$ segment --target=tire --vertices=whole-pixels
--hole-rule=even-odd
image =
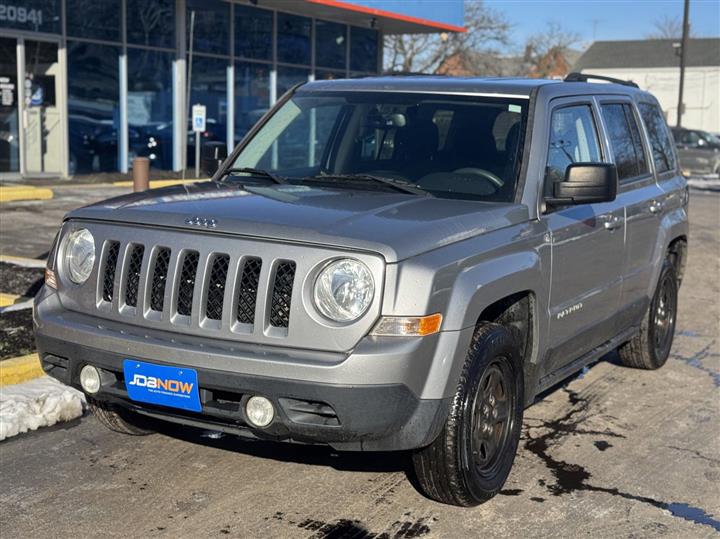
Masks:
[[[478,505],[490,499],[499,492],[506,480],[514,460],[520,437],[524,404],[524,387],[522,363],[518,346],[510,331],[502,325],[484,322],[477,328],[470,345],[447,420],[438,438],[429,446],[414,452],[413,462],[418,482],[426,496],[442,503],[468,507]]]
[[[135,436],[141,436],[153,434],[155,431],[150,428],[149,421],[142,417],[129,411],[112,405],[102,401],[96,400],[90,397],[86,397],[89,409],[102,425],[111,430],[123,434]]]
[[[673,340],[677,313],[677,305],[678,281],[674,266],[670,260],[665,260],[652,301],[642,322],[640,330],[633,338],[618,349],[619,355],[623,365],[634,368],[652,370],[662,367],[668,359]]]

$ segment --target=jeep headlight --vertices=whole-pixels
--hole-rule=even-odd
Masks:
[[[75,284],[81,284],[85,282],[91,274],[95,260],[95,246],[94,239],[89,230],[84,228],[73,231],[67,238],[64,251],[65,265],[69,277]]]
[[[351,259],[340,259],[329,264],[321,271],[315,281],[313,297],[315,306],[322,315],[333,321],[341,323],[347,323],[358,319],[366,312],[372,302],[374,295],[374,281],[370,270],[364,263]]]

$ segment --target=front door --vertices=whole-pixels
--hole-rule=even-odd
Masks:
[[[624,261],[624,209],[618,200],[609,203],[585,204],[547,209],[543,218],[551,235],[552,253],[551,286],[549,302],[549,355],[544,365],[545,375],[573,361],[614,336],[616,327],[616,313],[620,302]],[[596,110],[592,102],[562,101],[552,111],[546,174],[545,195],[551,194],[553,183],[564,181],[567,166],[573,163],[603,162],[603,149],[600,143]]]
[[[57,102],[60,91],[60,70],[58,60],[58,43],[40,41],[24,40],[24,104],[23,123],[26,173],[31,175],[35,173],[60,173],[62,169],[62,131],[61,112]]]

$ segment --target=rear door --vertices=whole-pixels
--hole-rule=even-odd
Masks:
[[[624,210],[621,202],[616,200],[608,203],[588,204],[550,208],[546,208],[543,217],[551,235],[552,255],[552,272],[549,305],[549,358],[544,364],[545,375],[576,359],[614,336],[616,324],[615,317],[620,302],[624,253]],[[601,144],[597,106],[591,97],[583,98],[566,98],[554,101],[550,114],[550,128],[545,183],[545,196],[550,196],[555,182],[564,181],[566,168],[572,163],[593,162],[607,162],[607,149]]]
[[[601,116],[609,144],[612,158],[617,167],[619,183],[618,200],[625,209],[625,247],[623,261],[623,284],[618,316],[617,333],[637,323],[645,312],[649,303],[648,292],[653,271],[660,215],[665,195],[657,184],[650,164],[649,151],[646,146],[638,112],[630,98],[611,97],[600,99]]]

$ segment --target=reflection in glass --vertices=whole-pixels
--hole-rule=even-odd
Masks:
[[[228,46],[229,26],[230,18],[229,3],[219,0],[187,0],[187,19],[188,47],[190,30],[191,12],[195,11],[193,46],[194,52],[205,52],[219,54],[229,54]]]
[[[301,82],[306,82],[310,73],[309,69],[279,66],[277,76],[277,96],[279,98],[294,85]]]
[[[315,80],[334,80],[339,79],[346,78],[346,75],[344,71],[338,71],[320,70],[316,69],[315,74]]]
[[[660,173],[674,170],[676,166],[672,142],[669,136],[666,123],[659,108],[655,105],[647,103],[640,103],[639,108],[641,115],[646,126],[652,149],[653,157],[657,172]]]
[[[37,32],[60,33],[60,0],[16,0],[0,2],[0,27]]]
[[[351,48],[350,53],[351,70],[376,73],[378,68],[378,32],[375,30],[356,27],[350,27],[350,44]]]
[[[272,60],[272,40],[273,12],[244,5],[235,5],[234,12],[235,24],[234,28],[235,38],[235,53],[237,57],[262,60]]]
[[[212,142],[225,142],[227,138],[227,88],[226,84],[228,60],[199,56],[194,59],[193,66],[191,96],[190,105],[201,104],[206,106],[206,130],[201,136],[201,143]],[[193,166],[195,161],[195,135],[190,128],[191,118],[188,118],[188,144],[187,148],[188,166]]]
[[[119,124],[119,113],[118,62],[119,48],[112,46],[74,42],[70,41],[67,48],[68,62],[68,109],[70,148],[70,174],[118,170],[118,156],[117,135]]]
[[[128,101],[129,165],[135,156],[149,157],[151,166],[160,169],[171,169],[173,164],[172,123],[173,118],[172,53],[130,48],[128,52]]]
[[[19,172],[19,148],[18,133],[17,76],[16,39],[0,38],[0,172]]]
[[[346,65],[347,37],[347,26],[342,24],[320,20],[316,20],[315,31],[315,37],[316,65],[327,68],[345,69]]]
[[[572,163],[590,163],[602,161],[596,127],[591,108],[588,104],[561,108],[553,112],[551,123],[551,129],[546,171],[546,186],[549,190],[547,194],[551,194],[552,184],[564,181],[567,168]]]
[[[310,65],[311,61],[311,45],[310,41],[311,29],[311,19],[309,18],[283,13],[277,13],[277,53],[279,62]]]
[[[120,41],[120,20],[121,2],[114,0],[67,0],[66,9],[66,18],[67,32],[68,36],[116,41]]]
[[[235,67],[235,142],[239,141],[269,108],[270,95],[269,82],[270,65],[246,62],[236,62]]]
[[[602,104],[602,113],[608,132],[610,142],[618,173],[618,179],[621,180],[637,177],[647,172],[647,166],[637,126],[630,105],[617,103],[618,104]]]
[[[175,0],[154,0],[150,2],[146,0],[127,0],[127,37],[128,43],[133,44],[173,48],[175,44]]]

